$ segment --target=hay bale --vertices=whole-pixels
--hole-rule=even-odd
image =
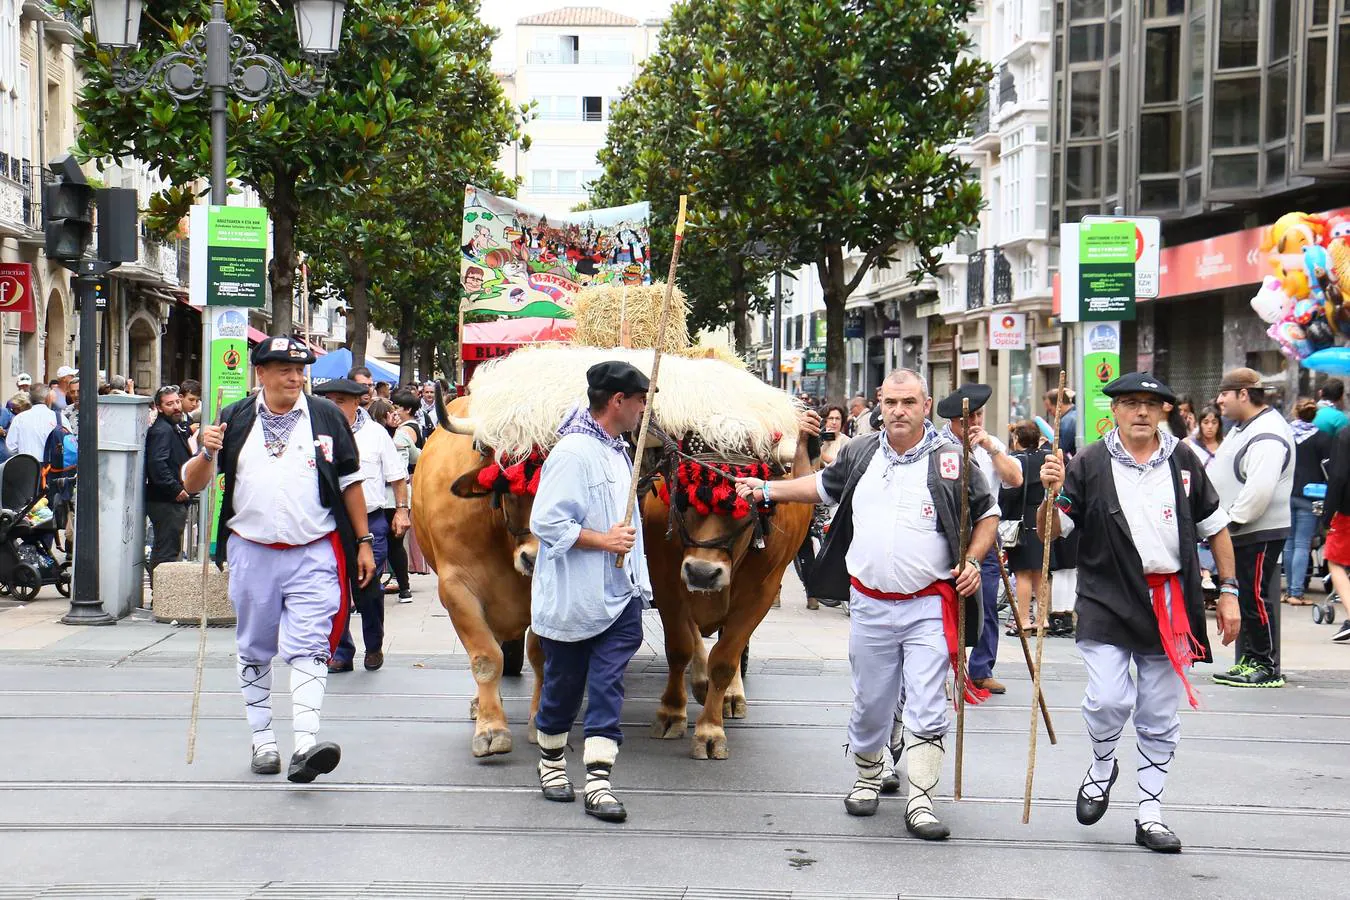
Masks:
[[[727,348],[722,346],[712,346],[694,345],[676,353],[676,355],[691,359],[713,359],[733,366],[742,371],[748,371],[748,367],[743,359]]]
[[[153,576],[153,614],[156,621],[165,622],[177,621],[183,624],[197,623],[201,615],[201,563],[185,561],[159,564],[155,569]],[[207,605],[208,625],[228,625],[236,623],[236,616],[228,595],[228,574],[211,564],[207,581]]]
[[[666,284],[659,282],[648,285],[625,286],[620,284],[607,284],[588,287],[579,292],[575,306],[576,330],[572,341],[576,344],[605,348],[620,347],[620,319],[627,319],[632,348],[655,348]],[[689,347],[690,339],[686,323],[687,301],[677,286],[673,291],[671,314],[667,327],[663,352],[674,353]]]

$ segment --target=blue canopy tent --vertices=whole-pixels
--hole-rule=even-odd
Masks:
[[[353,364],[352,352],[346,348],[338,348],[319,358],[309,369],[313,384],[320,384],[332,379],[345,377]],[[391,386],[400,384],[399,368],[378,362],[368,357],[364,365],[371,370],[373,380],[389,382]]]

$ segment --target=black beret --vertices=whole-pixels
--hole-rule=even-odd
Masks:
[[[635,367],[628,363],[620,361],[605,361],[591,366],[587,372],[588,388],[596,390],[607,390],[628,395],[648,392],[650,388],[649,378]]]
[[[969,399],[969,412],[973,414],[982,408],[988,401],[992,393],[992,387],[982,384],[964,384],[954,392],[939,402],[936,408],[938,415],[946,419],[952,420],[962,418],[963,399]]]
[[[329,379],[313,386],[312,392],[320,395],[334,393],[355,396],[365,396],[371,387],[345,378]]]
[[[1158,396],[1164,401],[1170,403],[1176,403],[1176,397],[1172,389],[1151,373],[1147,372],[1126,373],[1104,387],[1101,391],[1106,395],[1113,398],[1123,395],[1135,393],[1148,393]]]
[[[255,366],[274,361],[308,365],[314,363],[317,357],[309,346],[304,342],[288,336],[273,336],[258,342],[251,355],[251,364]]]

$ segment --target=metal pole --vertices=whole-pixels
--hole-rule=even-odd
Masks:
[[[80,307],[80,368],[83,374],[81,387],[83,395],[78,420],[75,557],[70,609],[62,619],[62,623],[74,625],[113,625],[117,621],[104,610],[99,594],[98,452],[97,388],[98,384],[97,335],[95,285],[98,275],[112,267],[88,258],[80,261],[75,286]]]
[[[782,271],[779,267],[775,272],[774,293],[773,358],[774,386],[782,390],[785,384],[784,374],[782,368]]]

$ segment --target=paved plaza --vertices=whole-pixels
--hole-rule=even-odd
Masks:
[[[524,738],[531,675],[507,680],[503,689],[517,742],[513,754],[479,762],[469,757],[471,677],[429,577],[415,578],[415,603],[388,606],[390,639],[385,669],[331,677],[323,735],[342,744],[345,759],[333,775],[306,787],[248,774],[248,732],[235,686],[230,629],[210,629],[196,763],[184,761],[197,637],[195,629],[131,619],[111,628],[75,629],[53,622],[66,608],[57,598],[0,611],[0,708],[7,758],[0,780],[0,900],[23,897],[194,898],[518,898],[1231,897],[1343,896],[1350,873],[1350,709],[1350,648],[1329,644],[1331,629],[1286,606],[1287,689],[1263,691],[1220,689],[1197,667],[1205,708],[1183,713],[1184,738],[1165,801],[1166,817],[1187,845],[1180,857],[1159,857],[1133,845],[1133,747],[1121,741],[1122,777],[1107,817],[1091,830],[1075,823],[1071,802],[1090,753],[1077,708],[1084,680],[1071,641],[1046,640],[1046,691],[1060,738],[1056,747],[1041,736],[1031,825],[1019,824],[1031,691],[1016,642],[1005,637],[998,672],[1010,691],[967,713],[965,798],[953,803],[951,742],[937,806],[954,833],[947,844],[925,844],[905,836],[902,799],[885,798],[875,819],[851,819],[841,804],[854,772],[843,745],[850,701],[844,613],[807,609],[791,572],[782,599],[755,637],[747,683],[749,718],[729,724],[730,760],[694,762],[687,741],[657,741],[646,732],[665,678],[658,619],[647,614],[648,640],[631,668],[616,787],[631,812],[626,825],[606,825],[538,797],[533,748]],[[289,751],[289,702],[283,677],[275,705],[284,753]],[[572,741],[573,780],[581,779],[578,731]]]

